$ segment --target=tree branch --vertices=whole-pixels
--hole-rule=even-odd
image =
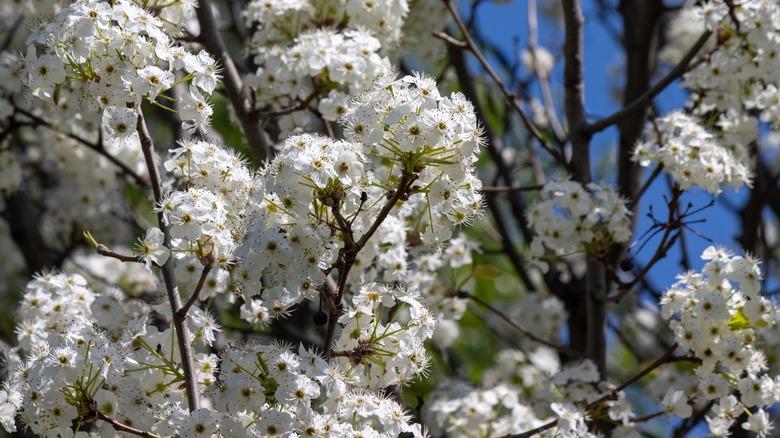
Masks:
[[[162,268],[162,272],[167,294],[171,307],[173,324],[176,333],[181,359],[181,364],[185,380],[189,412],[196,411],[199,407],[199,396],[198,383],[193,372],[193,355],[189,339],[189,331],[184,322],[184,318],[178,313],[182,306],[174,271],[174,258],[170,256]],[[155,153],[152,139],[148,131],[142,111],[139,108],[137,119],[137,130],[140,138],[142,150],[147,166],[156,207],[160,205],[162,198],[161,180],[155,160]],[[171,237],[167,219],[161,209],[157,214],[158,220],[158,225],[164,236],[164,246],[171,249]]]
[[[153,433],[140,430],[124,424],[107,416],[101,412],[97,411],[96,418],[109,424],[113,427],[115,431],[120,432],[128,433],[134,435],[146,438],[160,438],[160,436]]]
[[[267,141],[262,130],[261,119],[251,111],[241,77],[237,68],[221,37],[211,9],[211,2],[207,0],[198,0],[198,6],[196,13],[201,30],[198,39],[210,53],[220,61],[224,69],[223,82],[227,96],[236,113],[248,142],[254,158],[257,164],[267,159],[270,153],[270,146]]]
[[[664,90],[669,85],[684,74],[688,66],[708,40],[712,33],[710,30],[704,32],[677,65],[651,88],[630,104],[610,115],[585,126],[585,130],[589,133],[593,134],[601,131],[620,121],[635,111],[641,108]]]
[[[549,154],[563,165],[566,166],[564,158],[558,151],[548,144],[547,140],[543,134],[539,129],[531,120],[521,105],[516,95],[510,91],[492,67],[476,44],[467,27],[461,18],[452,0],[443,0],[445,4],[462,34],[469,49],[473,53],[487,73],[496,84],[507,101],[510,105],[518,114],[523,124],[528,131],[541,145]]]
[[[512,319],[503,312],[491,304],[476,296],[465,291],[458,291],[458,297],[463,298],[467,298],[472,300],[497,316],[516,330],[533,341],[551,348],[572,358],[576,358],[581,356],[581,354],[567,347],[542,338],[534,334],[517,322]]]
[[[108,160],[117,167],[124,174],[132,178],[136,184],[143,188],[149,188],[148,182],[116,157],[110,154],[103,148],[102,144],[95,144],[80,136],[69,132],[62,131],[44,119],[33,114],[17,106],[14,106],[14,111],[30,119],[35,123],[39,125],[66,136],[76,141],[99,154]]]
[[[198,301],[200,293],[210,272],[212,268],[212,264],[206,264],[203,268],[198,282],[193,292],[186,303],[178,310],[179,318],[186,319],[189,309]]]

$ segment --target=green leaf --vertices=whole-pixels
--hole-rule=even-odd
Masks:
[[[740,306],[735,314],[730,318],[729,322],[729,326],[732,330],[736,330],[750,328],[751,326],[749,319],[746,316],[743,311],[743,306]]]
[[[477,278],[497,278],[503,275],[503,271],[495,267],[488,265],[479,265],[474,268],[473,272],[473,276]]]

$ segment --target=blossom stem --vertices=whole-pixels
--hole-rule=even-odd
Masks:
[[[194,411],[199,408],[199,395],[198,384],[193,371],[193,355],[189,339],[189,331],[184,322],[186,315],[182,316],[179,312],[182,306],[174,271],[173,257],[169,257],[162,267],[162,273],[172,313],[172,321],[176,333],[181,359],[181,364],[184,376],[189,410]],[[155,155],[153,142],[146,125],[143,113],[139,109],[137,119],[137,129],[139,136],[142,150],[147,166],[154,198],[156,206],[160,204],[162,196],[161,180],[155,160]],[[157,214],[159,227],[163,234],[165,247],[171,248],[171,237],[168,222],[163,211],[159,210]]]
[[[212,268],[211,264],[209,264],[204,266],[200,277],[195,289],[192,294],[189,298],[187,302],[178,310],[178,313],[181,318],[186,318],[188,312],[191,307],[198,301],[200,293],[210,272]]]
[[[116,432],[122,432],[142,437],[149,438],[160,438],[160,436],[153,433],[140,430],[124,424],[107,416],[98,410],[96,413],[97,419],[105,422],[110,424]]]

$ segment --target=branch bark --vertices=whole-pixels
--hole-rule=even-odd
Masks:
[[[182,316],[179,312],[182,306],[174,271],[173,257],[169,257],[162,267],[162,272],[167,294],[171,308],[173,326],[175,330],[181,358],[181,364],[184,376],[189,410],[194,411],[199,408],[199,393],[197,380],[193,372],[194,366],[192,349],[189,340],[189,331],[185,323],[186,315]],[[148,130],[142,111],[139,108],[137,120],[137,130],[140,138],[142,151],[147,165],[155,205],[159,205],[163,197],[161,185],[161,180],[155,160],[155,154],[153,142]],[[171,249],[171,238],[168,221],[163,211],[158,211],[157,215],[159,228],[164,236],[164,246]]]
[[[211,2],[207,0],[199,0],[196,12],[201,31],[197,41],[202,43],[206,49],[220,61],[223,67],[223,82],[228,99],[235,111],[245,135],[256,164],[260,164],[268,158],[271,151],[262,129],[262,121],[250,107],[249,100],[237,67],[223,41],[211,9]]]

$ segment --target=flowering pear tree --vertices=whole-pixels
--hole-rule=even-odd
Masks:
[[[671,5],[660,0],[522,1],[527,27],[523,48],[506,54],[477,20],[485,1],[421,0],[24,0],[0,3],[0,224],[3,361],[0,377],[0,425],[11,435],[49,437],[515,437],[770,436],[780,393],[780,309],[771,295],[778,285],[780,194],[776,130],[780,122],[780,4],[774,0],[700,0]],[[586,25],[608,29],[623,47],[618,110],[600,117],[589,113],[585,95]],[[699,230],[713,209],[725,207],[739,224],[713,237]],[[686,102],[662,112],[656,102],[674,84],[683,88]],[[559,36],[545,48],[540,42],[540,26]],[[708,243],[703,253],[689,251],[692,240]]]

